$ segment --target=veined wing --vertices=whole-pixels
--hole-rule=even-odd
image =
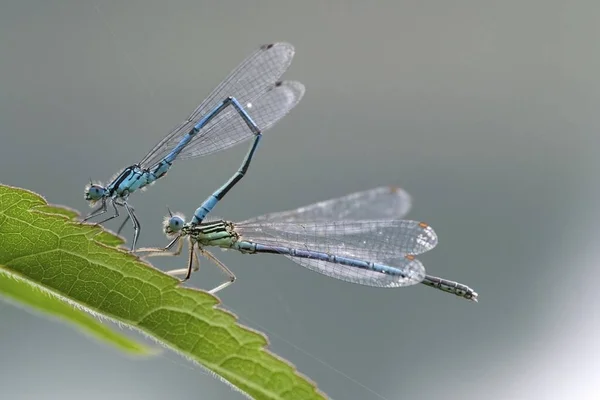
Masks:
[[[266,131],[293,109],[301,100],[306,90],[302,83],[295,81],[282,81],[272,86],[259,98],[251,103],[243,104],[247,112],[262,131]],[[215,117],[215,123],[208,128],[203,135],[190,143],[180,154],[179,159],[188,159],[212,153],[232,146],[253,136],[253,134],[238,113]]]
[[[322,252],[342,257],[349,257],[371,262],[382,262],[390,259],[401,258],[407,255],[415,255],[424,253],[434,248],[437,244],[437,236],[433,228],[422,222],[406,220],[364,220],[348,221],[337,221],[294,223],[283,222],[279,223],[245,222],[233,224],[235,231],[240,235],[241,239],[271,246],[280,246]]]
[[[341,197],[319,202],[293,210],[271,213],[245,221],[244,223],[270,222],[275,223],[280,223],[284,222],[293,223],[347,220],[355,221],[360,220],[385,220],[390,219],[394,220],[403,218],[409,211],[411,207],[411,196],[401,188],[386,186],[354,193]]]
[[[403,275],[390,275],[379,272],[367,270],[315,259],[294,257],[286,255],[288,259],[304,267],[327,276],[341,280],[362,285],[386,288],[393,288],[413,285],[421,282],[425,277],[425,269],[420,261],[411,256],[406,256],[401,258],[382,260],[385,265],[393,267],[402,271]]]
[[[287,43],[276,43],[262,46],[245,60],[229,74],[194,111],[189,117],[175,128],[148,153],[140,163],[141,167],[150,167],[159,161],[174,148],[191,129],[199,121],[229,96],[235,97],[242,105],[252,103],[263,95],[271,86],[275,84],[290,65],[294,55],[294,47]],[[248,130],[246,131],[232,130],[231,133],[239,135],[243,133],[244,137],[232,138],[224,143],[213,142],[211,146],[203,152],[197,151],[197,155],[203,155],[222,150],[251,137],[252,133]],[[223,118],[234,118],[237,113],[232,107],[228,107],[220,117],[206,125],[191,141],[190,145],[204,136],[218,122],[222,123]],[[218,128],[212,132],[218,132]]]

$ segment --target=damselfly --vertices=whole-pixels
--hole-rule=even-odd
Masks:
[[[293,81],[277,81],[290,65],[294,54],[293,46],[286,43],[276,43],[262,46],[239,65],[196,109],[188,118],[176,127],[163,139],[138,163],[124,169],[106,186],[91,182],[86,188],[85,197],[92,205],[101,201],[100,206],[89,214],[83,221],[106,213],[110,204],[114,210],[114,214],[98,223],[103,223],[119,216],[119,207],[124,207],[128,215],[118,231],[119,233],[129,218],[133,222],[134,233],[131,249],[134,252],[140,232],[140,224],[128,199],[132,192],[143,188],[165,175],[176,159],[188,159],[221,151],[253,137],[254,141],[239,170],[204,202],[198,217],[200,222],[225,195],[245,175],[260,140],[262,132],[271,127],[300,102],[305,90],[301,83]]]
[[[309,269],[334,278],[364,285],[380,287],[401,287],[421,283],[476,302],[478,294],[467,285],[425,274],[424,265],[414,257],[432,249],[438,244],[437,235],[430,226],[422,222],[399,219],[409,211],[411,204],[410,196],[400,188],[380,187],[371,190],[359,192],[292,210],[270,214],[237,223],[222,220],[202,222],[202,208],[196,210],[194,217],[186,224],[182,215],[173,215],[170,211],[164,225],[164,232],[174,239],[163,249],[139,249],[149,252],[148,256],[159,255],[177,255],[181,253],[185,236],[189,239],[189,259],[187,268],[170,271],[171,275],[184,275],[184,282],[192,273],[200,268],[196,250],[212,261],[228,275],[228,280],[209,291],[213,294],[235,282],[235,275],[205,248],[211,246],[235,250],[247,254],[269,253],[282,255]],[[176,251],[168,253],[177,244]]]

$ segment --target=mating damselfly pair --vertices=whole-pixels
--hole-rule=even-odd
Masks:
[[[202,203],[187,224],[181,215],[170,214],[165,223],[164,232],[173,238],[165,248],[144,248],[138,250],[149,255],[180,255],[186,237],[189,245],[189,256],[187,268],[170,271],[172,275],[183,275],[186,281],[199,267],[198,253],[209,259],[228,275],[227,281],[209,291],[214,294],[234,282],[236,276],[204,247],[216,247],[235,250],[247,254],[268,253],[282,255],[309,269],[334,278],[364,285],[380,287],[399,287],[422,283],[476,302],[478,294],[466,285],[425,274],[423,264],[414,257],[437,246],[437,236],[430,226],[422,222],[401,219],[410,209],[410,196],[401,189],[384,187],[356,193],[289,211],[269,214],[239,223],[224,221],[204,221],[213,208],[246,173],[264,131],[271,127],[300,102],[306,89],[297,81],[278,81],[290,65],[294,54],[294,47],[286,43],[277,43],[262,46],[239,65],[184,122],[177,126],[138,163],[123,170],[107,186],[91,183],[86,189],[86,199],[92,203],[102,203],[85,220],[107,213],[109,204],[115,213],[99,223],[119,217],[119,207],[126,209],[127,217],[118,229],[119,233],[130,218],[134,229],[131,251],[135,250],[140,231],[140,224],[128,199],[132,193],[153,183],[166,174],[175,160],[198,157],[229,148],[248,139],[255,138],[239,169],[229,180]]]

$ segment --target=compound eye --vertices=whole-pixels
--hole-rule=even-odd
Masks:
[[[90,200],[95,201],[99,200],[103,195],[105,191],[106,190],[102,187],[98,185],[91,185],[88,189],[86,195],[86,199]]]
[[[182,218],[178,216],[174,216],[170,218],[169,217],[168,226],[171,232],[179,232],[182,228],[184,224],[184,222]]]

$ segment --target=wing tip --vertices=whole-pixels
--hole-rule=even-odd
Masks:
[[[428,224],[424,222],[419,221],[415,221],[412,223],[416,222],[419,229],[415,237],[417,241],[421,248],[418,254],[420,254],[431,250],[437,246],[439,241],[437,234],[433,228]]]
[[[295,99],[294,104],[298,104],[303,97],[306,91],[306,88],[304,84],[298,81],[292,80],[281,80],[274,83],[273,89],[277,88],[288,89],[294,94],[293,98]]]
[[[399,186],[391,185],[385,187],[381,187],[374,190],[381,190],[380,194],[381,193],[388,193],[396,197],[398,202],[399,200],[402,205],[403,213],[408,213],[412,205],[412,197],[406,190]]]
[[[406,273],[406,277],[404,278],[408,285],[413,285],[419,283],[426,277],[425,268],[421,262],[413,255],[408,254],[404,258],[409,262],[403,266],[403,269]]]
[[[280,48],[286,51],[292,55],[295,53],[295,49],[293,45],[287,42],[275,42],[264,44],[260,46],[260,50],[267,51],[265,50],[270,50],[274,48]]]

